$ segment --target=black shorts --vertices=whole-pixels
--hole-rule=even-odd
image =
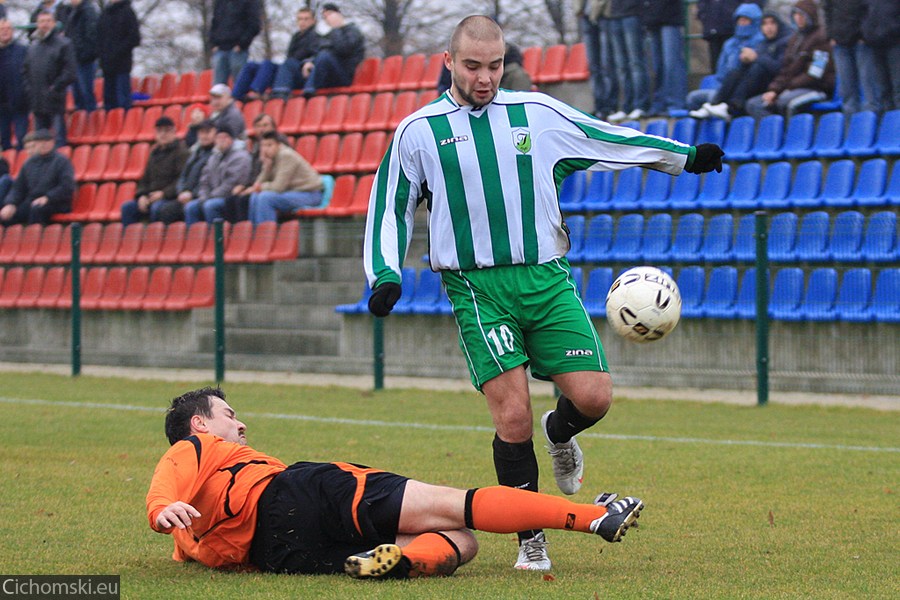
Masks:
[[[259,499],[256,530],[250,552],[250,561],[263,571],[285,573],[329,574],[342,572],[344,561],[348,556],[369,550],[380,544],[395,542],[402,500],[408,478],[391,473],[347,463],[323,463],[297,462],[274,478]]]

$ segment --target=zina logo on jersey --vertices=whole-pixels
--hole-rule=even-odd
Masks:
[[[530,132],[526,129],[518,128],[512,130],[513,141],[515,148],[521,153],[526,154],[532,149],[532,142]]]

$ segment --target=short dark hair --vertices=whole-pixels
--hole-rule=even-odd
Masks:
[[[190,435],[190,421],[193,416],[198,414],[208,418],[212,417],[212,406],[209,397],[216,397],[225,401],[225,394],[220,388],[205,387],[200,389],[189,391],[172,400],[170,407],[166,410],[165,425],[165,433],[171,446]]]
[[[279,135],[278,131],[266,131],[261,134],[260,141],[265,140],[275,140],[276,142],[280,142]]]

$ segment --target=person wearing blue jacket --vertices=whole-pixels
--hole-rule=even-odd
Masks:
[[[10,21],[3,19],[0,22],[0,145],[4,151],[12,147],[12,134],[14,130],[17,143],[17,150],[23,150],[23,141],[28,129],[28,105],[22,75],[22,71],[28,48],[23,44],[14,39],[14,30]]]

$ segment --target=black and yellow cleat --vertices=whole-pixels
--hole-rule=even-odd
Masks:
[[[409,561],[403,557],[401,548],[394,544],[382,544],[370,551],[350,556],[345,561],[344,569],[346,574],[354,578],[403,578],[408,577],[409,569]]]

